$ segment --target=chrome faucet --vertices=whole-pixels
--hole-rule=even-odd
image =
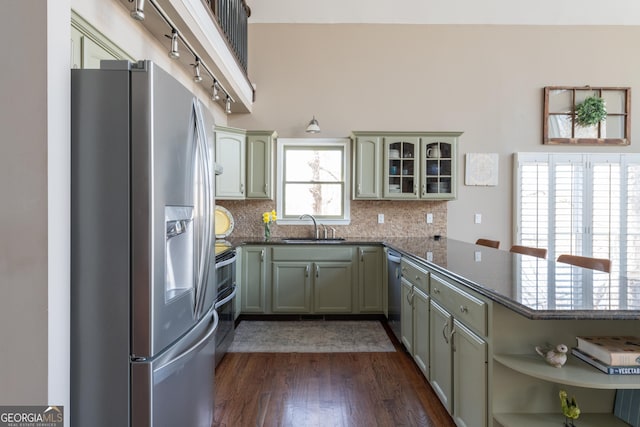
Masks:
[[[318,228],[317,222],[314,216],[309,214],[304,214],[300,216],[299,219],[303,219],[306,217],[310,218],[313,222],[314,226],[314,237],[315,239],[319,239]]]

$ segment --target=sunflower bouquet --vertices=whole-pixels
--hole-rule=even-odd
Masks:
[[[272,212],[264,212],[262,215],[264,226],[264,230],[265,240],[269,240],[271,236],[271,223],[276,221],[277,219],[277,215],[275,210],[270,211]]]

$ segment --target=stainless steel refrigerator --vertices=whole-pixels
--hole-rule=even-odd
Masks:
[[[99,70],[72,70],[71,218],[71,424],[75,426],[212,426],[214,405],[215,334],[218,320],[214,305],[216,294],[213,247],[214,205],[213,117],[192,93],[153,62],[103,61]]]

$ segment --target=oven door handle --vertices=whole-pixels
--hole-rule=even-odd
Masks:
[[[238,255],[233,255],[233,256],[225,260],[215,263],[215,268],[216,270],[226,266],[235,262],[236,262],[236,256]]]
[[[238,285],[234,284],[232,293],[226,297],[222,300],[216,303],[214,307],[217,311],[218,308],[232,300],[236,295],[237,290],[237,286]]]

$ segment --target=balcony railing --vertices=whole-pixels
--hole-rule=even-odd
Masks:
[[[245,0],[203,0],[213,13],[217,20],[219,26],[226,37],[229,46],[235,55],[244,72],[247,73],[247,59],[248,55],[247,40],[247,21],[251,11]]]

